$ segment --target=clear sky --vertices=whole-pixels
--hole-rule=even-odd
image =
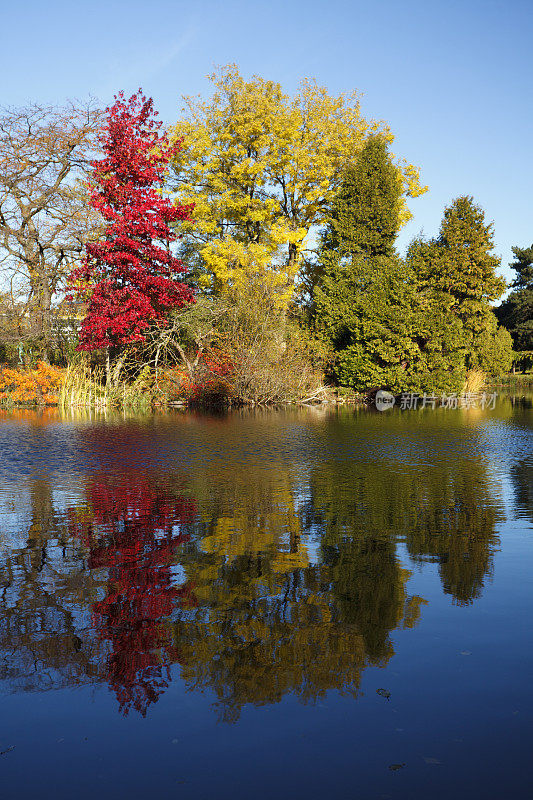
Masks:
[[[506,265],[511,258],[511,245],[529,246],[533,241],[532,189],[533,185],[532,133],[533,129],[533,0],[310,0],[195,0],[77,0],[27,0],[23,5],[2,0],[0,66],[2,78],[1,105],[19,105],[32,101],[61,103],[68,99],[95,96],[106,105],[120,88],[131,93],[140,86],[152,97],[166,124],[178,118],[183,94],[208,94],[207,75],[215,65],[236,62],[245,76],[256,74],[279,81],[288,93],[295,90],[301,77],[312,76],[334,93],[358,90],[363,93],[363,113],[387,121],[396,137],[392,152],[421,167],[421,180],[430,187],[426,195],[410,202],[415,219],[401,232],[401,248],[421,229],[428,235],[436,234],[444,206],[460,194],[472,194],[495,225],[496,250]]]

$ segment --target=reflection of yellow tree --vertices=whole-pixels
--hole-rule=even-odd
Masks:
[[[239,491],[245,483],[246,491],[242,494],[237,490],[231,495],[229,505],[226,499],[220,506],[220,516],[210,522],[214,531],[203,538],[201,547],[204,552],[215,553],[231,561],[239,556],[262,553],[269,554],[270,567],[272,571],[282,573],[307,567],[309,562],[306,544],[301,538],[300,522],[294,506],[291,477],[287,470],[279,472],[274,481],[269,473],[255,472],[252,476],[241,473],[236,480]]]
[[[390,547],[359,550],[355,576],[352,567],[354,556],[353,541],[330,541],[320,558],[311,559],[309,537],[303,531],[293,492],[294,478],[284,466],[273,466],[268,470],[237,470],[233,473],[234,483],[211,486],[212,502],[206,518],[206,534],[195,551],[189,549],[184,564],[188,579],[194,584],[198,607],[178,615],[175,627],[175,644],[182,657],[182,674],[191,687],[208,687],[216,691],[223,719],[236,719],[245,703],[264,704],[278,701],[291,691],[305,701],[321,696],[332,688],[357,694],[363,669],[369,664],[385,665],[393,653],[389,632],[401,622],[408,627],[416,622],[416,601],[407,597],[404,586],[410,573],[401,569]]]

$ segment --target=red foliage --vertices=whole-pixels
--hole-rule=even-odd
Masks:
[[[168,399],[175,400],[185,400],[194,405],[213,404],[222,404],[233,397],[232,379],[238,362],[226,352],[217,348],[212,348],[200,356],[192,378],[184,369],[176,367],[169,368],[163,371],[158,381],[158,386]]]
[[[188,219],[190,207],[175,205],[161,193],[167,167],[181,142],[171,146],[166,135],[160,133],[161,123],[155,119],[152,99],[146,99],[140,90],[126,101],[121,91],[107,112],[108,120],[99,140],[106,157],[93,163],[93,180],[91,188],[91,205],[100,212],[106,223],[105,238],[101,241],[87,244],[85,261],[71,274],[71,285],[75,294],[88,302],[87,314],[81,326],[79,349],[88,351],[110,347],[120,349],[128,344],[143,341],[147,329],[163,321],[170,310],[194,301],[191,290],[175,278],[184,271],[183,263],[171,253],[169,246],[177,237],[168,225],[179,220]]]
[[[73,516],[72,523],[75,532],[89,547],[88,568],[108,570],[106,596],[93,604],[93,620],[101,640],[107,642],[109,649],[106,667],[108,682],[116,694],[123,714],[133,707],[144,716],[150,703],[155,703],[170,681],[170,665],[180,659],[173,640],[170,618],[176,604],[190,606],[196,604],[192,585],[174,586],[170,567],[176,562],[177,548],[189,539],[189,535],[183,532],[183,525],[192,520],[195,513],[194,503],[181,498],[170,497],[141,477],[130,477],[127,481],[91,480],[88,491],[90,513],[86,518]]]

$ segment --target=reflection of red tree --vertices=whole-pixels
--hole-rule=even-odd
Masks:
[[[190,584],[179,587],[172,585],[171,567],[175,559],[177,548],[190,537],[183,532],[183,525],[192,519],[195,511],[193,503],[182,498],[173,498],[138,476],[121,484],[92,480],[88,487],[90,515],[83,523],[83,537],[90,550],[88,565],[91,569],[108,568],[108,589],[106,597],[93,605],[93,617],[100,639],[108,642],[110,650],[107,661],[107,678],[119,701],[121,709],[126,715],[132,706],[144,716],[149,704],[156,701],[170,681],[170,665],[178,660],[178,654],[172,640],[172,630],[169,618],[176,604],[193,605],[195,601]]]

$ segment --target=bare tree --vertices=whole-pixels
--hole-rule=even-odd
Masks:
[[[73,103],[63,108],[35,105],[22,109],[3,109],[0,113],[0,263],[3,271],[1,289],[10,300],[17,320],[18,338],[22,339],[29,335],[38,340],[42,355],[46,356],[50,346],[52,309],[58,292],[74,261],[80,257],[84,244],[99,223],[89,206],[87,189],[84,179],[91,159],[94,155],[101,112],[90,104],[84,106]]]

